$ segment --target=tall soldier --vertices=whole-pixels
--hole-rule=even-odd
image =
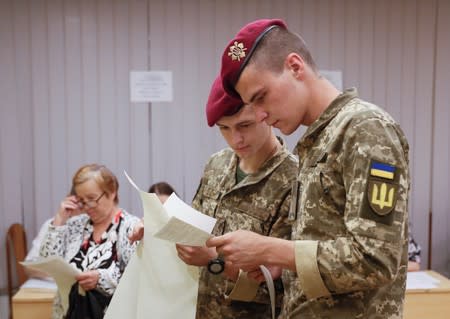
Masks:
[[[366,318],[402,318],[408,253],[408,195],[410,183],[408,164],[408,143],[400,127],[384,110],[359,98],[354,88],[341,92],[319,74],[313,59],[301,37],[291,32],[282,20],[257,20],[243,27],[229,44],[223,53],[221,74],[224,88],[230,95],[239,96],[257,112],[256,117],[290,135],[302,124],[309,127],[296,147],[300,161],[289,219],[293,222],[292,241],[266,237],[247,231],[239,231],[210,239],[206,244],[215,248],[229,262],[246,271],[251,271],[261,264],[282,267],[285,297],[280,318],[332,318],[337,319]]]

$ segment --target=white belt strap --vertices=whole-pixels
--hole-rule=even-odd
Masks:
[[[271,302],[272,315],[272,319],[275,319],[275,290],[273,280],[269,270],[263,265],[260,265],[260,268],[265,278],[268,289]]]

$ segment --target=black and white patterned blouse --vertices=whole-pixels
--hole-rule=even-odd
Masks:
[[[408,260],[414,262],[420,263],[421,259],[420,258],[421,251],[421,247],[418,245],[410,234],[409,236],[408,255]]]
[[[99,242],[93,241],[93,225],[88,215],[84,214],[73,217],[68,220],[65,225],[59,226],[50,225],[42,243],[40,250],[40,255],[44,257],[51,256],[60,256],[77,268],[82,271],[93,270],[98,270],[99,274],[99,280],[96,289],[112,295],[124,270],[136,248],[137,243],[131,244],[127,236],[132,232],[134,224],[140,220],[138,218],[128,213],[123,209],[115,215],[110,225],[102,235]],[[58,297],[54,305],[53,318],[63,318],[63,311]]]

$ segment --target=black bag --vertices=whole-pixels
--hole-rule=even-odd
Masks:
[[[65,317],[65,319],[102,319],[111,300],[112,296],[103,293],[95,289],[87,291],[84,296],[79,294],[79,287],[77,282],[71,288],[69,295],[69,308]]]

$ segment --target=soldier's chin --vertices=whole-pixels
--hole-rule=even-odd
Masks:
[[[296,128],[294,127],[289,127],[280,125],[279,127],[276,126],[277,129],[285,135],[290,135],[296,131]]]
[[[244,150],[235,150],[236,155],[241,159],[245,159],[249,157],[250,155],[248,151]]]

